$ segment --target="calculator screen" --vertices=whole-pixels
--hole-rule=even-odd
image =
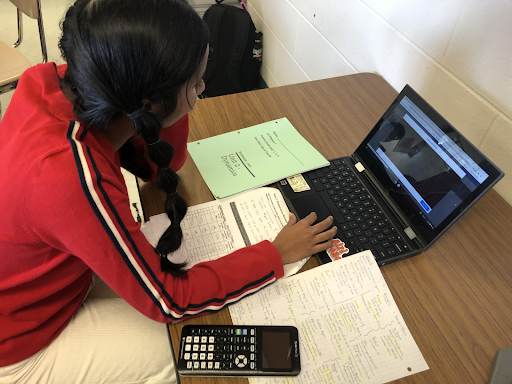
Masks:
[[[269,370],[272,371],[284,372],[293,370],[293,346],[290,331],[262,330],[261,335],[262,370],[265,371]]]

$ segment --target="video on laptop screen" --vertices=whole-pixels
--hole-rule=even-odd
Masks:
[[[481,193],[483,189],[496,181],[496,172],[486,158],[440,116],[432,116],[437,122],[427,115],[418,104],[418,100],[412,100],[413,95],[411,91],[402,93],[364,142],[364,151],[380,171],[375,174],[392,199],[423,235],[427,242],[437,235]],[[435,113],[427,103],[421,106],[431,115]],[[360,146],[358,153],[362,152]]]

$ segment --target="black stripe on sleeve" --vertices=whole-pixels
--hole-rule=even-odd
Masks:
[[[129,269],[152,300],[159,308],[163,316],[168,317],[172,317],[172,315],[165,312],[158,300],[151,292],[136,271],[109,227],[98,208],[89,190],[86,180],[77,146],[72,136],[72,133],[74,128],[75,122],[71,121],[68,128],[67,137],[70,143],[73,153],[82,189],[95,215],[102,226],[106,234],[107,234],[115,248],[121,256]]]

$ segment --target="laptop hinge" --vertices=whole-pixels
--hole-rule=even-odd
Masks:
[[[388,207],[393,211],[401,225],[401,228],[406,228],[404,231],[405,235],[412,241],[416,242],[418,247],[421,248],[425,247],[425,243],[421,236],[418,236],[412,228],[407,218],[398,208],[395,202],[387,194],[384,188],[380,185],[370,169],[366,169],[356,152],[352,156],[354,166],[361,174],[364,170],[364,175],[366,176],[365,180],[375,188],[378,195]]]
[[[417,237],[415,233],[411,227],[408,227],[404,229],[405,234],[412,240]]]
[[[364,171],[365,169],[362,163],[360,162],[356,163],[355,163],[354,167],[355,165],[355,167],[360,173]]]

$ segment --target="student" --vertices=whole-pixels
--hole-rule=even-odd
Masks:
[[[182,235],[179,224],[186,211],[186,203],[176,191],[178,180],[176,173],[187,157],[188,113],[205,87],[202,78],[208,58],[208,32],[205,24],[185,0],[78,0],[65,14],[59,46],[67,65],[56,67],[54,62],[31,67],[23,76],[0,125],[0,209],[2,216],[0,223],[0,383],[167,383],[175,381],[175,372],[165,323],[213,312],[266,286],[283,276],[283,265],[331,247],[336,228],[331,228],[332,217],[315,225],[315,213],[298,222],[293,216],[273,242],[264,241],[216,260],[196,265],[188,270],[167,261],[166,257],[180,246]],[[131,214],[127,193],[120,170],[121,165],[156,183],[167,193],[165,209],[172,223],[155,248],[148,243]],[[121,298],[87,298],[93,283],[93,271]]]

